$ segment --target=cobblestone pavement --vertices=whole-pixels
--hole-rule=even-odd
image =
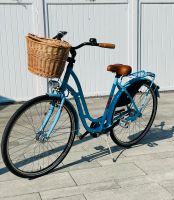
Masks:
[[[129,149],[122,148],[116,145],[110,140],[110,143],[116,159],[115,164],[111,160],[107,146],[105,142],[101,137],[93,140],[89,135],[82,141],[75,140],[73,147],[61,166],[56,168],[54,172],[42,177],[32,180],[19,178],[10,173],[4,165],[0,154],[0,199],[8,200],[22,200],[41,199],[45,200],[49,199],[68,200],[140,200],[170,200],[174,199],[174,117],[174,93],[162,93],[159,103],[157,116],[151,130],[140,143],[140,144]],[[19,103],[14,105],[0,106],[0,134],[1,136],[5,125],[11,114],[19,107]],[[107,98],[92,98],[86,100],[93,116],[100,116]],[[81,132],[85,131],[81,128]]]

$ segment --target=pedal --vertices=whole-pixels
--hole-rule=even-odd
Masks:
[[[82,140],[85,136],[89,134],[89,132],[87,130],[85,133],[79,136],[79,139]]]

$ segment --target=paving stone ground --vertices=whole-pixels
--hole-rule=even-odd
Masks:
[[[161,98],[159,99],[158,112],[154,123],[150,131],[142,141],[138,145],[126,150],[116,145],[110,140],[110,142],[116,162],[114,164],[109,156],[109,152],[105,141],[100,137],[93,140],[89,135],[82,141],[75,140],[73,147],[61,166],[56,168],[54,172],[42,177],[32,180],[19,178],[10,173],[4,165],[0,154],[0,199],[9,200],[42,200],[52,199],[63,200],[141,200],[174,200],[174,117],[174,93],[161,93]],[[16,105],[0,106],[0,137],[9,118],[12,114],[21,104],[14,104]],[[87,102],[93,116],[101,116],[106,101],[105,97],[87,99]],[[81,132],[85,131],[82,127]]]

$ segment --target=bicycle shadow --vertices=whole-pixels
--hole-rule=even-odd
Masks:
[[[60,167],[55,168],[52,172],[54,172],[68,168],[82,163],[95,161],[96,160],[99,158],[107,156],[110,154],[109,149],[102,146],[97,146],[101,149],[97,152],[93,153],[86,156],[82,156],[81,159],[71,162]],[[111,147],[112,153],[115,153],[119,151],[119,155],[118,153],[117,157],[114,157],[115,161],[113,162],[117,162],[117,161],[122,154],[126,149],[121,147],[117,148],[118,147]]]
[[[130,148],[135,148],[138,146],[144,145],[148,145],[150,147],[156,147],[158,144],[155,142],[168,139],[173,137],[174,133],[174,126],[169,129],[164,129],[165,123],[164,121],[157,125],[149,131],[149,133],[141,140],[139,144]],[[96,151],[96,152],[93,153],[86,156],[83,156],[79,159],[75,161],[73,161],[60,167],[58,167],[51,172],[53,172],[73,166],[81,163],[94,161],[98,159],[109,155],[109,149],[101,145],[94,147]],[[116,145],[115,145],[111,147],[112,152],[114,153],[118,152],[118,154],[115,158],[116,162],[122,154],[126,149],[127,148],[123,148]],[[74,141],[73,147],[74,146],[76,146],[82,143],[90,141],[92,139],[94,139],[90,136],[86,136],[82,141],[78,140]],[[9,170],[5,167],[1,168],[0,169],[0,175],[2,175],[8,172]],[[25,161],[23,163],[23,161],[19,163],[17,163],[20,167],[24,165],[24,163],[28,163],[27,164],[29,163]],[[50,153],[54,154],[56,151],[58,152],[60,148],[56,148],[55,150]],[[40,156],[38,156],[38,159],[40,159]]]
[[[92,139],[90,136],[88,136],[84,138],[83,141],[79,140],[75,140],[73,144],[73,146],[75,146],[81,144],[82,142],[86,142]],[[17,167],[21,167],[25,165],[23,164],[29,164],[29,160],[30,159],[30,163],[31,161],[32,163],[32,158],[33,157],[29,158],[29,159],[26,159],[15,164],[19,166]],[[1,167],[3,168],[0,168],[0,175],[2,175],[10,171],[5,167]],[[53,149],[52,154],[55,154],[53,153],[59,152],[60,148],[61,150],[61,145],[60,147],[57,147],[54,151]],[[42,155],[43,157],[42,153],[39,155],[38,154],[38,158],[39,160]],[[52,151],[48,152],[51,153],[51,152]]]
[[[154,147],[158,145],[156,142],[159,141],[168,139],[173,137],[174,133],[174,126],[173,126],[169,129],[164,129],[165,125],[166,125],[164,121],[163,120],[160,124],[153,126],[156,128],[151,128],[151,129],[144,138],[140,141],[139,145],[145,145],[145,144],[149,146],[150,147]]]
[[[136,146],[130,147],[131,148],[135,148],[139,146],[146,145],[147,145],[150,147],[154,147],[158,146],[157,141],[165,140],[173,137],[174,133],[174,126],[169,129],[168,130],[164,129],[165,123],[163,120],[159,125],[155,125],[155,128],[151,128],[151,129],[147,134]],[[54,172],[60,170],[85,162],[89,162],[97,160],[99,158],[101,158],[109,155],[110,154],[109,149],[104,147],[105,146],[96,146],[95,149],[97,150],[99,150],[94,153],[90,154],[86,156],[82,156],[81,159],[74,161],[57,168],[53,170]],[[115,158],[114,156],[115,162],[116,162],[125,150],[130,149],[117,146],[112,146],[111,149],[113,154],[117,152],[119,152],[117,156]]]

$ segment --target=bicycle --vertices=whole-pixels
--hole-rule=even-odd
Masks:
[[[97,137],[103,134],[110,135],[113,141],[117,144],[124,147],[129,147],[136,144],[144,137],[151,127],[155,117],[157,108],[157,97],[159,97],[159,87],[154,83],[155,77],[154,73],[142,71],[132,73],[132,67],[120,64],[109,65],[107,68],[108,71],[115,73],[115,77],[103,115],[97,118],[93,118],[89,113],[88,109],[79,80],[73,70],[76,54],[78,49],[84,46],[95,46],[114,49],[116,45],[105,43],[97,43],[96,38],[92,38],[87,42],[83,43],[70,49],[71,56],[67,59],[68,64],[63,81],[50,80],[49,85],[51,92],[41,96],[37,97],[26,102],[14,113],[7,124],[3,134],[1,147],[3,160],[8,169],[14,174],[20,177],[27,178],[34,178],[48,173],[62,162],[68,153],[76,135],[81,141],[88,133],[93,137]],[[74,97],[77,107],[79,115],[71,102],[67,98],[69,92]],[[68,83],[70,75],[74,80],[78,90],[76,92]],[[79,133],[79,116],[86,131],[84,134]],[[67,32],[60,32],[53,39],[61,39]],[[122,85],[123,77],[128,77],[131,79]],[[87,126],[87,120],[91,121],[91,125]],[[118,92],[115,93],[116,88],[118,88]]]

